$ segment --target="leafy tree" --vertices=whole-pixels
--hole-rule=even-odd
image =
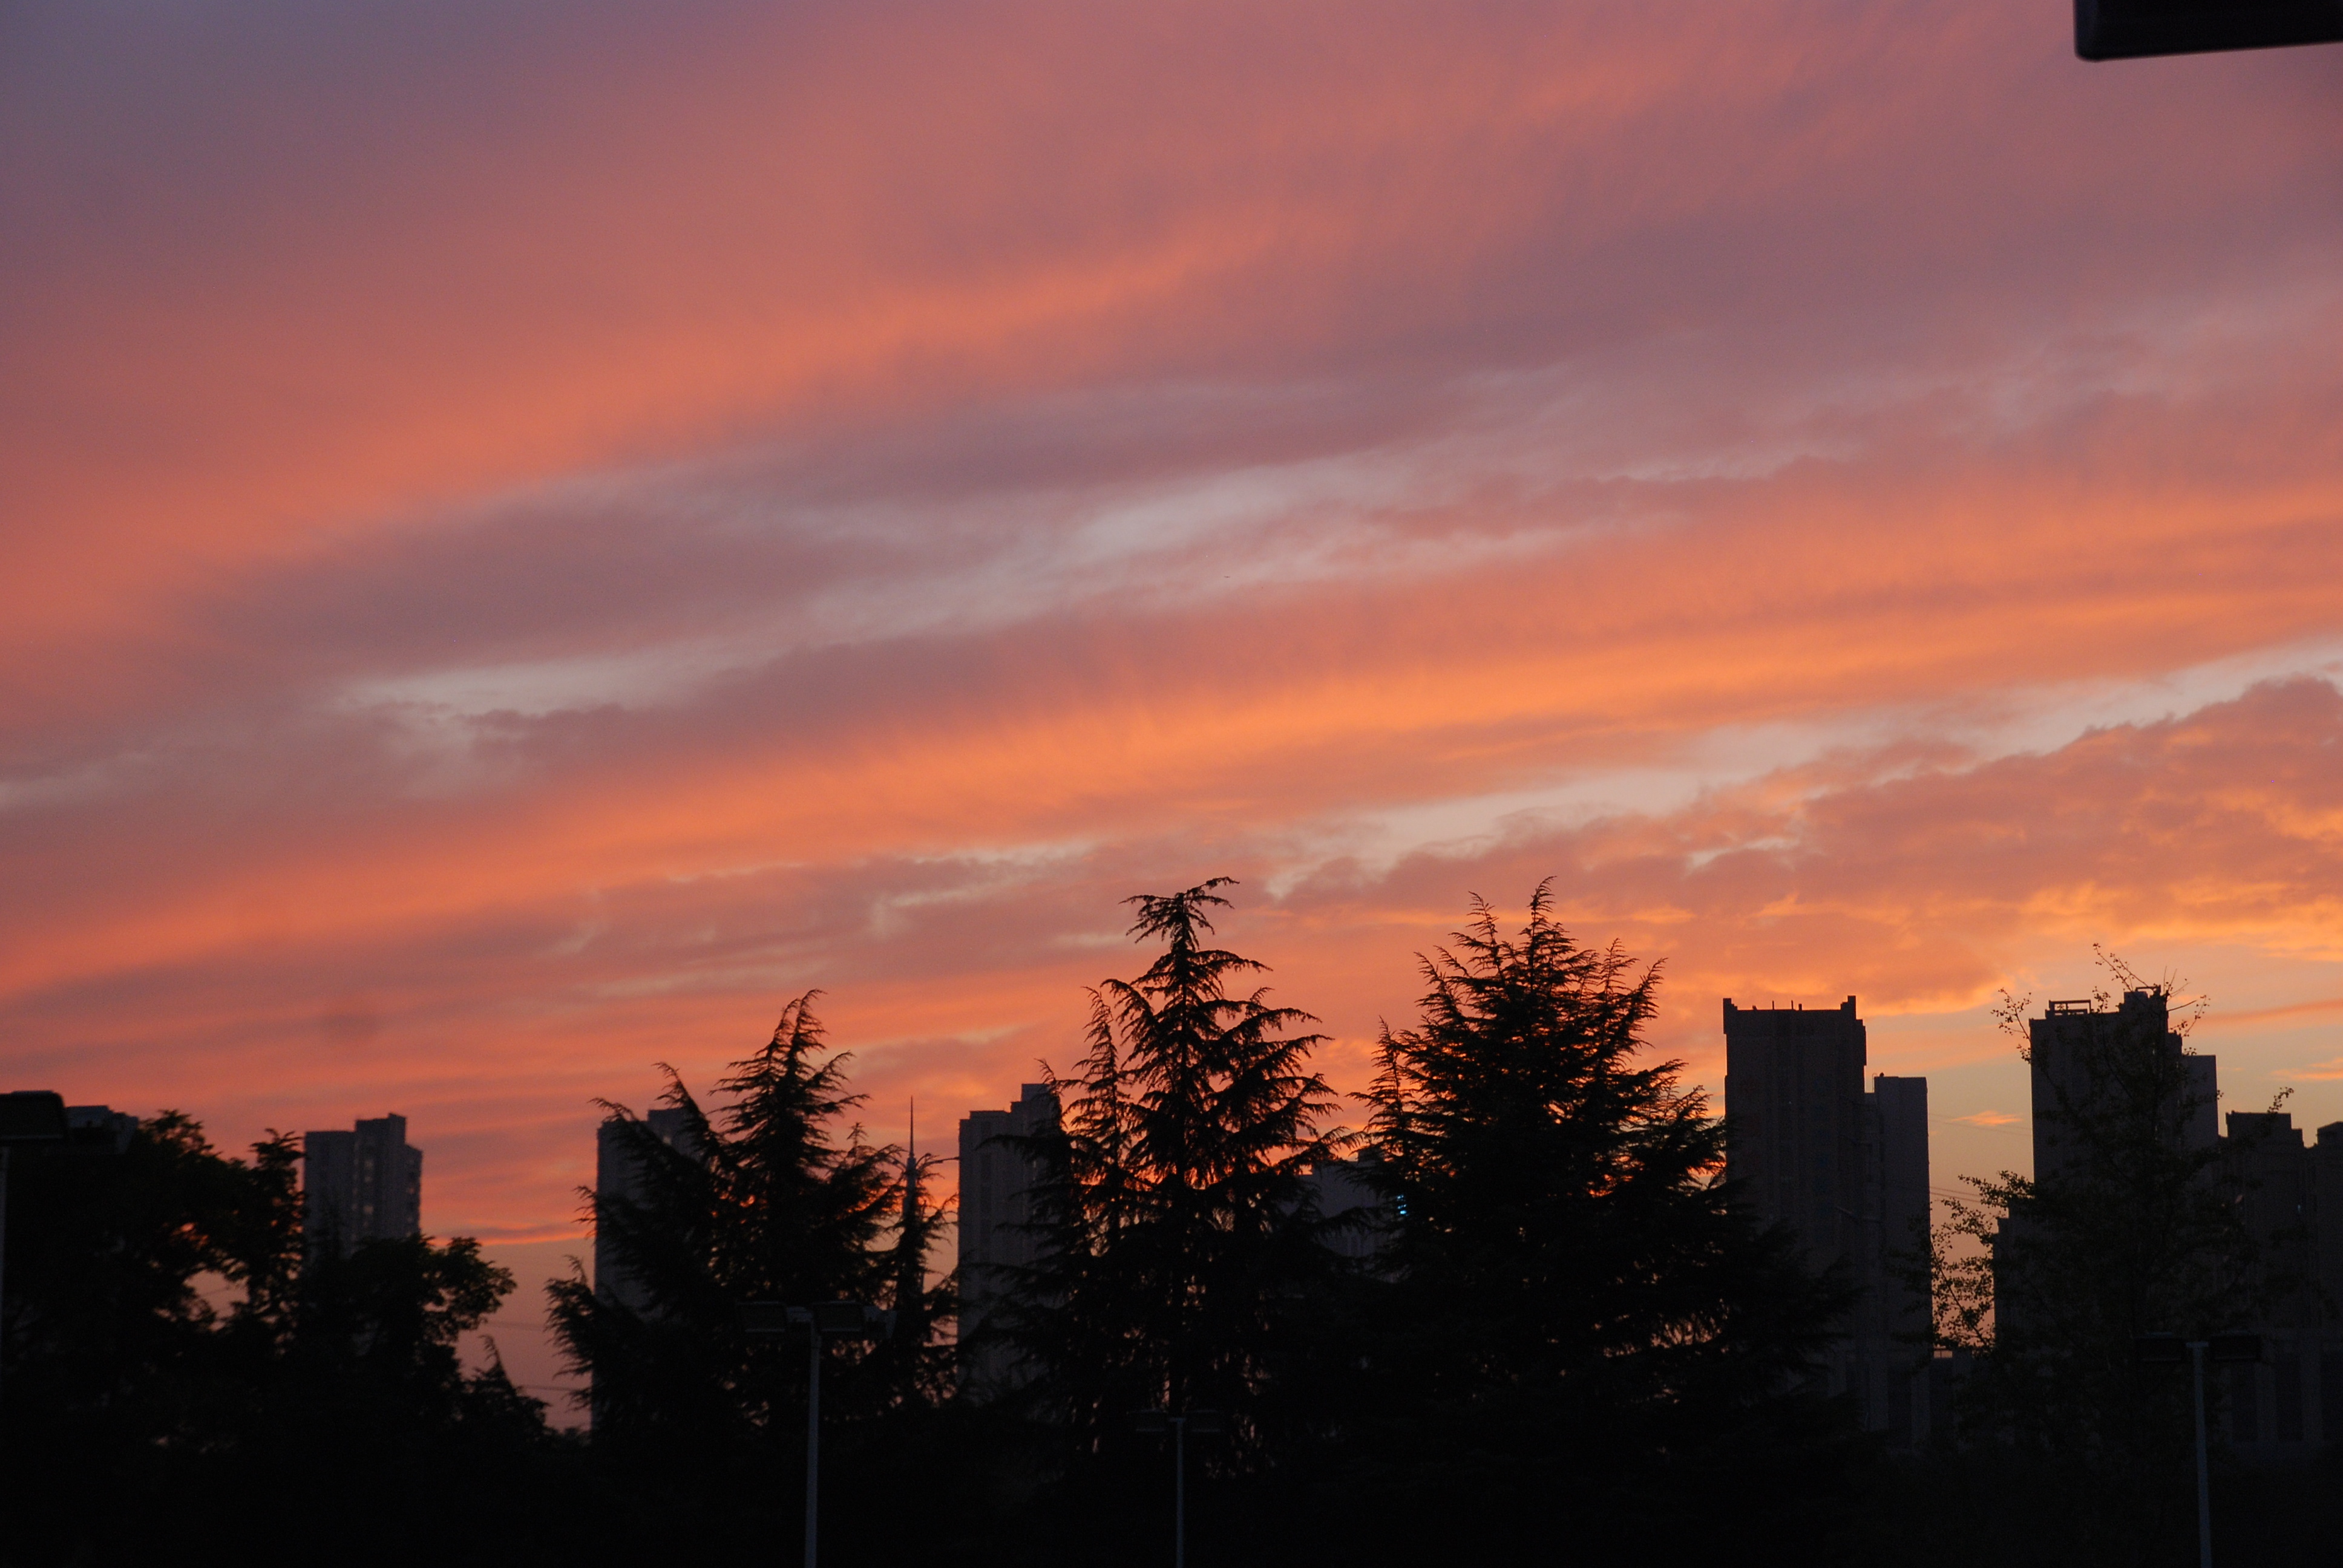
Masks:
[[[1093,991],[1089,1049],[1072,1077],[1048,1076],[1064,1109],[1058,1129],[1022,1141],[1040,1171],[1043,1261],[1016,1277],[1006,1333],[1032,1375],[1023,1403],[1090,1453],[1112,1442],[1132,1410],[1215,1408],[1227,1413],[1231,1433],[1216,1452],[1242,1462],[1262,1458],[1278,1402],[1274,1373],[1310,1332],[1302,1295],[1336,1272],[1306,1179],[1312,1166],[1336,1157],[1341,1141],[1320,1129],[1336,1101],[1307,1058],[1322,1035],[1291,1032],[1315,1020],[1297,1009],[1270,1006],[1262,989],[1232,994],[1232,983],[1266,966],[1206,944],[1223,878],[1172,895],[1134,897],[1133,939],[1161,940],[1164,950],[1137,980],[1107,980]]]
[[[2165,1332],[2200,1336],[2254,1324],[2276,1291],[2292,1284],[2263,1269],[2218,1143],[2197,1133],[2209,1118],[2209,1098],[2181,1041],[2199,1009],[2170,1013],[2177,981],[2147,982],[2104,951],[2099,960],[2124,990],[2120,1000],[2100,987],[2083,1009],[2051,1019],[2060,1062],[2045,1062],[2027,1026],[2028,1000],[2006,993],[1996,1014],[2050,1095],[2037,1110],[2058,1156],[2031,1177],[1963,1178],[1974,1191],[1934,1233],[1928,1263],[1934,1273],[1938,1342],[1972,1358],[1957,1411],[1968,1443],[2003,1456],[2016,1501],[2035,1498],[2026,1532],[2062,1560],[2134,1562],[2189,1542],[2194,1412],[2187,1372],[2137,1365],[2137,1337]]]
[[[102,1450],[189,1437],[218,1409],[223,1316],[200,1289],[207,1274],[239,1282],[270,1268],[274,1260],[262,1236],[280,1178],[266,1154],[258,1171],[216,1151],[193,1119],[168,1111],[143,1123],[117,1152],[112,1131],[78,1133],[63,1147],[28,1147],[15,1153],[9,1197],[5,1319],[0,1319],[0,1382],[12,1417],[0,1429],[19,1442],[34,1422],[45,1430],[45,1446],[95,1444]]]
[[[486,1260],[476,1239],[460,1237],[443,1242],[414,1237],[362,1241],[349,1254],[322,1251],[301,1274],[294,1320],[280,1349],[285,1379],[306,1393],[320,1416],[337,1425],[360,1426],[377,1433],[433,1440],[465,1425],[486,1423],[530,1434],[542,1429],[542,1405],[515,1390],[493,1350],[487,1368],[467,1373],[458,1352],[462,1336],[478,1331],[515,1287],[513,1274]]]
[[[1724,1132],[1699,1091],[1679,1084],[1680,1062],[1650,1059],[1642,1034],[1656,1010],[1658,966],[1638,969],[1619,947],[1581,948],[1552,916],[1550,884],[1539,886],[1518,935],[1503,934],[1493,908],[1475,898],[1470,927],[1421,962],[1426,987],[1417,1026],[1383,1036],[1370,1135],[1394,1216],[1372,1308],[1371,1372],[1354,1408],[1363,1438],[1351,1452],[1357,1490],[1384,1542],[1423,1527],[1453,1551],[1510,1555],[1552,1539],[1614,1547],[1652,1562],[1715,1549],[1700,1521],[1782,1528],[1785,1508],[1824,1512],[1846,1458],[1845,1415],[1802,1390],[1849,1298],[1840,1284],[1806,1275],[1785,1232],[1761,1230],[1723,1181]]]
[[[426,1515],[483,1517],[488,1494],[545,1442],[541,1406],[512,1386],[499,1364],[468,1372],[457,1351],[513,1284],[469,1240],[370,1241],[348,1256],[307,1254],[296,1139],[272,1134],[244,1162],[216,1151],[192,1119],[168,1111],[140,1124],[117,1149],[111,1131],[75,1137],[64,1147],[19,1152],[11,1183],[5,1365],[5,1466],[20,1503],[5,1543],[10,1553],[121,1555],[189,1546],[189,1518],[266,1517],[280,1529],[317,1528],[402,1501],[369,1539],[383,1554],[399,1556]]]

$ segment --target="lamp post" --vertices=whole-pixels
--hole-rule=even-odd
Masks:
[[[891,1332],[894,1314],[856,1301],[840,1300],[795,1308],[774,1302],[747,1302],[740,1309],[743,1328],[751,1334],[785,1333],[801,1328],[808,1331],[809,1345],[803,1568],[818,1568],[820,1380],[826,1340]]]
[[[1217,1435],[1223,1431],[1223,1417],[1218,1411],[1192,1410],[1177,1416],[1161,1409],[1132,1412],[1131,1419],[1133,1429],[1141,1433],[1160,1434],[1168,1430],[1173,1434],[1175,1463],[1174,1568],[1185,1568],[1184,1438],[1192,1429],[1199,1437]]]
[[[2194,1339],[2187,1342],[2192,1369],[2194,1416],[2194,1433],[2200,1568],[2211,1568],[2212,1557],[2209,1508],[2209,1484],[2204,1390],[2204,1352],[2208,1348],[2207,1342]]]
[[[2192,1370],[2199,1568],[2212,1568],[2208,1465],[2204,1368],[2208,1350],[2215,1363],[2256,1364],[2263,1359],[2263,1337],[2257,1333],[2233,1334],[2186,1340],[2176,1334],[2159,1333],[2141,1336],[2135,1341],[2135,1360],[2147,1364],[2177,1364],[2185,1349]]]

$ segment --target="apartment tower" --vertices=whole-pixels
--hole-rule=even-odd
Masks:
[[[403,1239],[420,1235],[420,1192],[423,1154],[406,1142],[407,1119],[396,1114],[356,1121],[354,1130],[306,1131],[303,1140],[305,1226],[311,1251],[331,1249],[346,1256],[364,1241]]]
[[[1727,1172],[1761,1219],[1791,1229],[1815,1270],[1843,1262],[1862,1293],[1824,1371],[1832,1392],[1854,1396],[1868,1429],[1885,1432],[1897,1446],[1919,1443],[1926,1435],[1929,1295],[1905,1276],[1929,1223],[1926,1080],[1875,1075],[1866,1091],[1867,1033],[1852,995],[1838,1009],[1739,1008],[1728,998],[1722,1004],[1726,1047]]]

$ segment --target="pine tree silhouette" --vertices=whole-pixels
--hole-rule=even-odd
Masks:
[[[597,1442],[655,1445],[675,1455],[729,1447],[759,1435],[787,1444],[800,1440],[805,1381],[803,1343],[788,1336],[749,1336],[738,1312],[749,1301],[798,1304],[844,1298],[886,1302],[900,1266],[881,1241],[902,1195],[894,1150],[870,1145],[858,1124],[840,1125],[863,1100],[844,1086],[848,1055],[829,1053],[809,991],[788,1004],[769,1042],[718,1084],[729,1104],[709,1113],[670,1068],[664,1104],[681,1113],[682,1130],[671,1144],[618,1107],[628,1145],[641,1172],[641,1198],[594,1198],[594,1217],[641,1301],[638,1307],[578,1275],[548,1284],[553,1325],[573,1371],[591,1378]],[[865,1342],[841,1342],[824,1377],[823,1407],[845,1421],[885,1408],[892,1398]]]
[[[1704,1538],[1701,1522],[1779,1524],[1784,1506],[1821,1508],[1844,1462],[1846,1419],[1800,1391],[1848,1294],[1805,1273],[1785,1233],[1762,1231],[1723,1183],[1724,1129],[1674,1060],[1651,1059],[1642,1035],[1657,1008],[1658,966],[1637,967],[1620,947],[1581,948],[1554,918],[1550,883],[1536,890],[1519,934],[1503,934],[1492,906],[1474,898],[1469,927],[1422,962],[1426,987],[1417,1027],[1383,1035],[1366,1169],[1389,1197],[1393,1218],[1368,1309],[1367,1372],[1354,1392],[1351,1480],[1402,1533],[1433,1523],[1448,1548],[1504,1554],[1557,1536],[1657,1562],[1701,1556],[1730,1537]]]
[[[1232,994],[1232,983],[1266,966],[1206,944],[1223,878],[1174,894],[1134,897],[1133,939],[1162,941],[1165,950],[1137,980],[1106,980],[1092,992],[1089,1049],[1072,1077],[1049,1076],[1064,1109],[1058,1129],[1021,1141],[1045,1175],[1041,1191],[1043,1261],[1018,1275],[1006,1332],[1034,1378],[1024,1392],[1029,1409],[1075,1433],[1077,1448],[1093,1450],[1136,1409],[1212,1407],[1227,1412],[1231,1438],[1221,1452],[1241,1462],[1261,1452],[1264,1384],[1306,1326],[1292,1308],[1301,1292],[1335,1270],[1304,1178],[1312,1165],[1337,1156],[1340,1141],[1320,1130],[1336,1100],[1307,1059],[1322,1036],[1292,1031],[1316,1020],[1298,1009],[1270,1006],[1263,989]]]

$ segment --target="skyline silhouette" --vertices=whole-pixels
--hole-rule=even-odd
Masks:
[[[1996,994],[2085,995],[2092,942],[2205,992],[2228,1111],[2288,1089],[2298,1129],[2343,1121],[2343,46],[2085,63],[2061,0],[1763,0],[1688,15],[1630,0],[1403,7],[1186,0],[1136,12],[1052,0],[936,5],[407,0],[393,7],[106,0],[11,15],[0,80],[0,1083],[141,1114],[184,1110],[224,1149],[397,1112],[430,1158],[419,1222],[524,1282],[488,1322],[522,1384],[559,1385],[532,1292],[592,1247],[578,1194],[596,1181],[600,1099],[648,1107],[664,1063],[705,1086],[766,1036],[779,1000],[819,988],[881,1146],[1011,1101],[1083,1037],[1084,990],[1127,956],[1117,899],[1228,874],[1244,890],[1223,934],[1322,1022],[1314,1070],[1355,1095],[1466,893],[1512,900],[1551,876],[1555,920],[1664,965],[1649,1042],[1721,1098],[1717,1005],[1862,1003],[1872,1072],[1926,1081],[1933,1189],[2030,1165],[2031,1103],[1993,1023]]]
[[[22,1154],[1,1349],[17,1397],[0,1430],[12,1473],[60,1505],[16,1543],[84,1541],[90,1487],[133,1465],[105,1531],[116,1547],[182,1535],[191,1499],[247,1511],[291,1481],[296,1517],[347,1520],[403,1499],[429,1508],[350,1544],[361,1560],[406,1561],[418,1528],[443,1552],[457,1530],[481,1561],[628,1561],[684,1512],[704,1547],[769,1545],[792,1462],[810,1563],[820,1494],[845,1560],[1081,1561],[1149,1553],[1150,1436],[1172,1431],[1180,1500],[1194,1435],[1198,1539],[1212,1561],[1272,1563],[1306,1549],[1373,1563],[1452,1547],[1486,1561],[1545,1561],[1554,1537],[1667,1564],[1765,1540],[1821,1561],[1869,1561],[1891,1540],[1915,1563],[2164,1561],[2191,1526],[2269,1562],[2314,1562],[2332,1544],[2337,1268],[2343,1252],[2343,1121],[2307,1137],[2278,1110],[2217,1115],[2216,1059],[2185,1049],[2204,1002],[2099,950],[2106,983],[2083,1000],[2004,997],[1996,1015],[2032,1086],[2036,1174],[1977,1179],[1928,1231],[1924,1083],[1864,1073],[1859,1007],[1722,1009],[1735,1073],[1721,1108],[1651,1046],[1660,967],[1562,928],[1541,885],[1516,930],[1476,897],[1447,944],[1421,956],[1414,1020],[1383,1031],[1363,1128],[1314,1070],[1313,1015],[1272,996],[1263,961],[1220,946],[1229,879],[1129,900],[1144,972],[1099,981],[1081,1056],[1021,1095],[1033,1111],[963,1121],[992,1239],[955,1251],[919,1158],[867,1140],[851,1050],[829,1038],[810,990],[789,1000],[769,1040],[699,1093],[677,1072],[645,1115],[611,1103],[598,1131],[594,1272],[578,1259],[541,1296],[569,1368],[588,1379],[560,1412],[499,1353],[461,1354],[522,1284],[468,1238],[417,1234],[419,1151],[397,1114],[226,1156],[184,1114],[150,1120],[15,1093],[5,1154]],[[2191,1408],[2172,1352],[2210,1334],[2221,1376],[2196,1394],[2197,1513],[2180,1506]]]

